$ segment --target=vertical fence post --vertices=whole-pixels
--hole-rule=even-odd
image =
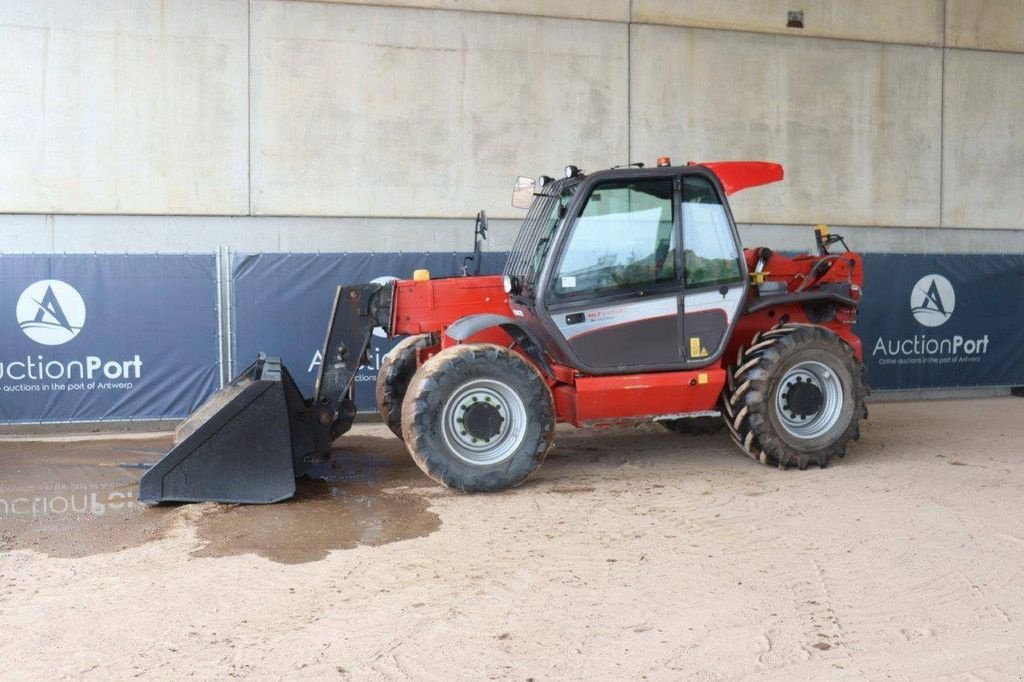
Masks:
[[[223,322],[225,326],[225,338],[227,361],[227,372],[225,376],[225,383],[231,380],[235,373],[235,343],[233,285],[233,250],[229,247],[225,247],[224,270],[224,291],[223,295],[224,305],[224,311]]]
[[[215,257],[216,283],[216,288],[215,301],[217,316],[217,331],[216,336],[218,351],[218,359],[219,387],[223,387],[226,382],[225,376],[227,369],[225,365],[224,330],[224,316],[223,293],[222,289],[223,283],[222,269],[223,265],[223,247],[218,246],[218,250]]]

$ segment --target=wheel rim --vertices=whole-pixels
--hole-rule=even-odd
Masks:
[[[826,433],[838,422],[842,412],[843,398],[842,383],[834,371],[824,364],[816,361],[805,361],[792,366],[781,379],[776,390],[775,408],[782,427],[791,435],[801,439],[814,439]]]
[[[526,408],[518,394],[505,383],[490,379],[475,379],[460,386],[446,402],[443,412],[443,435],[449,450],[461,460],[473,465],[488,465],[500,462],[512,455],[525,439]]]

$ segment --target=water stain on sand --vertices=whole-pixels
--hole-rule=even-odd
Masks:
[[[75,442],[8,441],[0,443],[0,549],[31,549],[56,557],[78,557],[135,547],[163,536],[164,527],[142,520],[142,506],[135,500],[141,469],[117,465],[156,460],[166,448],[167,439],[110,441],[94,440]]]
[[[375,546],[428,535],[440,527],[439,517],[428,510],[429,502],[425,497],[404,491],[393,493],[382,492],[379,488],[363,484],[338,485],[322,481],[300,481],[296,497],[291,500],[271,506],[223,506],[205,505],[204,514],[196,520],[197,536],[205,544],[190,554],[196,557],[219,557],[253,553],[280,563],[301,563],[324,559],[330,550],[350,549],[360,545]]]
[[[375,546],[429,535],[440,527],[440,518],[428,509],[430,502],[424,494],[432,485],[412,462],[400,440],[366,436],[348,436],[338,440],[329,461],[310,473],[318,478],[297,481],[296,497],[274,505],[202,505],[201,515],[196,524],[198,537],[206,544],[191,554],[198,557],[215,557],[251,553],[282,563],[301,563],[325,558],[330,550],[349,549],[360,545]]]
[[[311,473],[318,479],[298,481],[295,498],[275,505],[183,505],[149,508],[135,501],[144,464],[156,461],[171,445],[170,439],[138,440],[103,440],[79,442],[0,442],[0,550],[31,549],[55,557],[78,557],[114,552],[163,538],[183,524],[194,527],[201,546],[190,554],[197,557],[217,557],[252,553],[281,563],[299,563],[324,559],[330,551],[365,545],[374,546],[427,535],[441,527],[424,494],[432,486],[412,462],[398,439],[348,435],[337,443],[330,460]]]

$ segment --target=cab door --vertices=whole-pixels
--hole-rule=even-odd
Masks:
[[[684,362],[681,318],[683,295],[679,246],[681,233],[678,205],[678,175],[602,180],[593,185],[580,206],[548,279],[544,304],[548,322],[556,328],[560,343],[579,369],[593,373],[612,373],[632,368],[672,368]]]
[[[688,174],[681,178],[681,214],[683,230],[683,284],[685,292],[683,303],[683,352],[688,366],[699,366],[717,359],[723,351],[733,324],[745,299],[746,275],[737,234],[726,204],[718,188],[703,174]]]

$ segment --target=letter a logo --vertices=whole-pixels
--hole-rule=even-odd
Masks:
[[[952,285],[948,279],[941,275],[931,274],[920,279],[914,286],[911,293],[911,311],[917,321],[921,324],[928,327],[936,327],[941,325],[949,319],[955,308],[955,292]]]
[[[84,326],[86,314],[84,301],[78,291],[68,284],[59,280],[42,280],[32,284],[23,291],[17,303],[16,314],[19,326],[29,339],[44,345],[59,345],[67,342],[76,337]]]

